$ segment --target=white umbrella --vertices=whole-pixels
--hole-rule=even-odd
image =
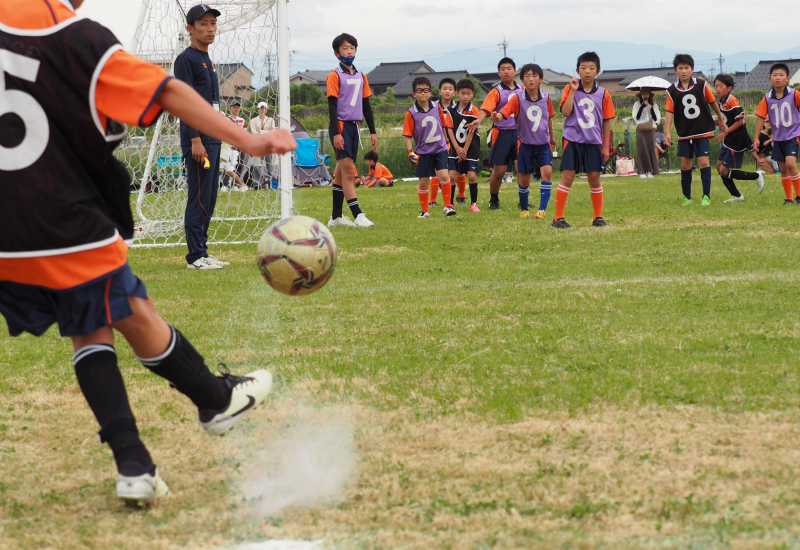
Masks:
[[[634,81],[625,88],[636,91],[640,91],[643,88],[648,88],[652,90],[665,90],[671,86],[672,84],[668,81],[659,77],[653,76],[645,76]]]

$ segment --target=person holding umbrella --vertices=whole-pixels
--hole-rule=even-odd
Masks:
[[[638,91],[637,98],[632,110],[632,120],[637,126],[636,151],[636,166],[640,178],[651,178],[659,174],[658,161],[659,157],[656,146],[656,128],[662,119],[658,105],[654,102],[653,90],[665,90],[671,85],[667,80],[652,76],[646,76],[633,82],[626,88]]]

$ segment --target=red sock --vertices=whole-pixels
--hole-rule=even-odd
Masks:
[[[429,212],[428,199],[428,190],[424,189],[418,188],[418,195],[421,206],[421,210],[424,212]]]
[[[790,177],[782,177],[781,182],[784,189],[785,195],[787,200],[793,200],[793,189],[792,182]]]
[[[793,183],[794,191],[796,196],[800,196],[800,174],[796,174],[798,175],[791,177],[792,185]]]
[[[604,188],[600,187],[596,189],[590,189],[590,192],[594,215],[594,218],[601,217],[603,208],[603,189]]]
[[[564,213],[565,207],[570,189],[562,185],[559,185],[556,192],[555,201],[555,220],[559,219],[564,218]]]
[[[456,181],[458,189],[458,198],[465,198],[466,179],[465,175],[458,176]]]
[[[446,182],[441,184],[442,195],[444,206],[452,206],[452,185],[449,179]]]
[[[438,194],[440,184],[438,178],[433,177],[435,178],[431,178],[429,190],[430,190],[430,202],[435,202]]]

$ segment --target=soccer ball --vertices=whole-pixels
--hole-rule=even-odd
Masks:
[[[265,232],[258,244],[258,265],[264,279],[275,289],[287,295],[303,295],[312,293],[324,286],[332,275],[336,261],[336,245],[333,235],[325,225],[314,219],[306,216],[291,216],[274,223]]]

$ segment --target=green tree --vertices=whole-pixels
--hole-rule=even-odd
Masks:
[[[394,105],[398,102],[395,97],[395,93],[392,87],[388,87],[384,95],[383,104],[388,105]]]
[[[307,83],[300,85],[292,85],[290,89],[290,100],[292,104],[300,104],[308,106],[314,106],[326,103],[325,102],[325,96],[316,85]]]

